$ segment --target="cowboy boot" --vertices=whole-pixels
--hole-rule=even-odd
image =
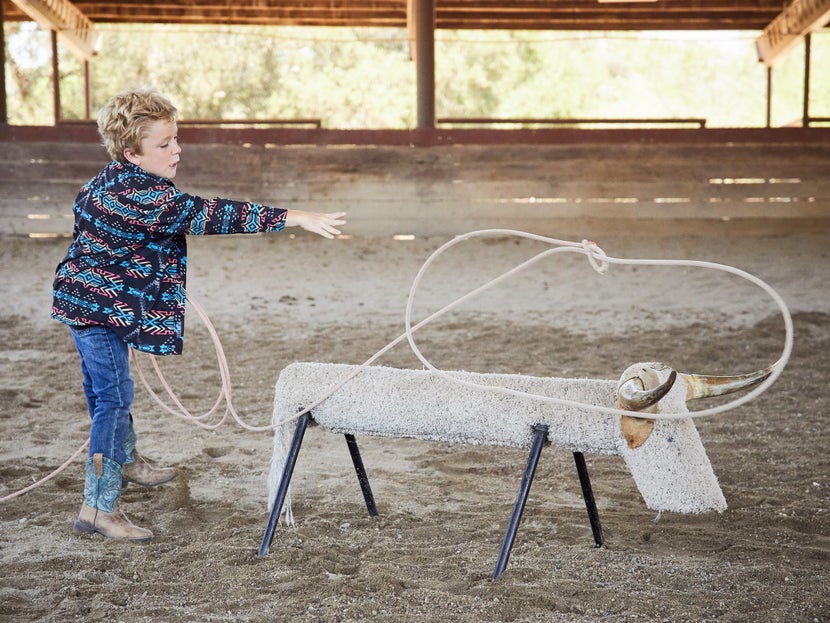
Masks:
[[[153,487],[171,481],[177,476],[174,468],[158,468],[136,451],[136,434],[131,420],[128,434],[123,446],[126,457],[125,462],[122,467],[122,486],[126,487],[130,482],[147,487]]]
[[[160,468],[154,467],[145,457],[134,451],[134,459],[132,463],[126,464],[122,468],[122,474],[124,487],[130,482],[147,487],[153,487],[171,481],[176,477],[176,471],[172,468]]]
[[[146,541],[153,538],[153,533],[149,530],[134,526],[120,508],[119,499],[121,491],[121,465],[97,452],[87,461],[83,504],[74,525],[74,530],[88,534],[99,533],[106,537],[140,541]]]

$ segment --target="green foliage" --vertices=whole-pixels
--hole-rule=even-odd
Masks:
[[[701,33],[591,33],[476,31],[438,31],[436,38],[436,112],[439,117],[551,118],[676,117],[704,117],[709,127],[763,126],[766,122],[767,70],[756,59],[754,44],[757,33],[735,32]],[[89,64],[92,117],[112,94],[133,86],[155,85],[178,104],[183,119],[214,119],[319,118],[329,128],[403,128],[416,126],[415,69],[405,31],[386,29],[221,27],[211,28],[102,24],[103,48]],[[6,24],[6,82],[10,123],[17,124],[51,124],[53,120],[50,36],[26,22]],[[802,117],[803,46],[784,59],[773,73],[773,126],[791,122]],[[830,33],[813,35],[810,113],[814,116],[830,116],[830,72],[820,70],[830,64]],[[84,66],[60,45],[61,117],[69,119],[84,118]]]
[[[5,34],[6,48],[5,52],[7,61],[5,71],[8,115],[10,123],[23,124],[39,124],[50,123],[54,120],[51,113],[52,105],[50,42],[49,32],[35,30],[33,23],[7,24]]]

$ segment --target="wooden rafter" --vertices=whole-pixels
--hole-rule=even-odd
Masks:
[[[830,20],[830,0],[793,0],[764,30],[763,34],[756,42],[759,59],[770,67],[806,35],[827,25]]]
[[[56,32],[62,43],[77,56],[83,59],[88,59],[97,52],[99,41],[99,35],[90,19],[68,0],[12,0],[15,5],[26,15],[44,27]]]
[[[782,0],[659,0],[651,2],[621,2],[607,3],[590,0],[436,0],[436,29],[614,30],[762,30],[781,13]],[[284,25],[306,26],[387,27],[406,29],[408,0],[118,0],[74,0],[73,4],[94,23],[152,23]],[[12,21],[27,18],[7,0],[1,0],[7,8],[6,19]]]

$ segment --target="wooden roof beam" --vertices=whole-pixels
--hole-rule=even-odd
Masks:
[[[616,31],[623,30],[762,30],[781,12],[783,0],[660,0],[642,3],[630,2],[609,3],[590,0],[435,0],[436,27],[441,29],[568,30]],[[407,28],[409,0],[222,0],[73,0],[73,4],[95,23],[124,23],[223,24]],[[8,6],[6,21],[20,20],[26,17],[11,0],[0,0]]]
[[[42,26],[56,32],[59,39],[70,51],[83,60],[87,60],[97,53],[100,42],[100,36],[93,24],[83,13],[68,0],[11,0],[19,9]]]
[[[793,0],[764,30],[763,34],[756,40],[756,44],[759,60],[770,67],[808,34],[825,26],[830,20],[830,0]]]

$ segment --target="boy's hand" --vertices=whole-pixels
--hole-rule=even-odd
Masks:
[[[287,210],[285,222],[286,227],[298,226],[307,231],[318,234],[326,238],[331,239],[342,232],[336,228],[346,223],[345,218],[346,212],[328,213],[318,213],[293,210]]]

